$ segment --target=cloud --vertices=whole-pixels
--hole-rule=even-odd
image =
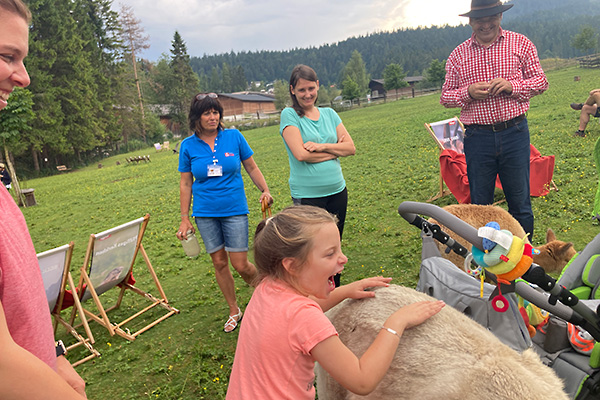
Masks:
[[[174,32],[178,30],[187,46],[190,56],[225,53],[231,51],[284,50],[321,45],[345,40],[350,37],[411,26],[441,24],[453,17],[459,23],[457,14],[469,9],[470,0],[437,0],[424,2],[420,0],[305,0],[301,2],[280,0],[121,0],[120,4],[113,4],[114,9],[119,10],[122,3],[131,6],[135,15],[150,38],[151,48],[142,55],[152,60],[157,59],[161,53],[169,53]]]

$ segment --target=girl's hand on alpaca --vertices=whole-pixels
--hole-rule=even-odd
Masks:
[[[365,291],[365,289],[373,287],[387,287],[392,279],[393,278],[378,276],[376,277],[367,278],[357,281],[353,282],[344,286],[348,292],[346,298],[350,298],[357,299],[375,297],[375,291]]]
[[[400,333],[406,329],[412,328],[421,324],[431,317],[439,312],[445,305],[444,301],[439,300],[437,301],[423,301],[415,303],[402,307],[389,317],[385,325],[386,327],[390,327]]]

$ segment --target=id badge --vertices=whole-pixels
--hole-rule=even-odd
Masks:
[[[208,165],[207,168],[207,176],[210,177],[218,177],[223,175],[223,169],[221,165]]]

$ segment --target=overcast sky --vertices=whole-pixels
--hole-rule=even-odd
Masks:
[[[185,42],[190,56],[198,56],[224,53],[229,51],[286,50],[335,43],[353,36],[408,27],[466,23],[467,19],[457,15],[470,9],[471,0],[250,0],[114,0],[113,9],[120,10],[122,4],[130,6],[150,40],[151,47],[140,55],[154,62],[163,53],[169,53],[174,32],[178,31]]]

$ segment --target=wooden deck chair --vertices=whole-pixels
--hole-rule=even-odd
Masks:
[[[470,203],[470,196],[466,164],[464,153],[464,127],[458,117],[449,119],[425,125],[440,149],[440,176],[438,193],[430,198],[428,202],[438,199],[449,194],[453,194],[459,203]],[[530,195],[536,197],[547,195],[550,190],[559,190],[552,179],[555,160],[554,155],[542,156],[532,143],[530,145]],[[496,187],[502,191],[502,187],[499,177],[496,177]],[[445,182],[448,190],[443,187]],[[505,201],[501,200],[493,204]]]
[[[67,282],[71,290],[75,289],[75,285],[70,270],[70,266],[73,249],[73,241],[68,244],[37,254],[38,261],[42,275],[45,290],[50,312],[54,320],[54,333],[56,333],[59,323],[76,339],[76,343],[66,346],[68,352],[77,347],[82,345],[88,349],[91,354],[71,364],[77,366],[89,360],[101,355],[92,345],[94,342],[94,338],[88,324],[78,298],[74,296],[74,302],[73,306],[81,319],[85,332],[85,336],[79,333],[71,324],[66,322],[61,316],[61,312],[65,296]]]
[[[157,151],[157,152],[162,150],[162,147],[160,143],[154,143],[155,150]]]
[[[86,301],[93,300],[98,313],[94,313],[85,307],[82,308],[86,316],[103,326],[108,330],[111,336],[117,334],[129,340],[133,340],[139,335],[170,316],[180,311],[170,305],[143,246],[142,241],[149,219],[149,213],[146,216],[97,234],[90,235],[89,241],[78,287],[78,295],[84,306]],[[124,294],[128,290],[141,296],[150,302],[149,305],[119,323],[113,323],[107,314],[112,310],[120,307]],[[135,281],[132,274],[134,264],[138,253],[141,253],[158,292],[157,297],[134,286]],[[124,325],[157,306],[164,308],[168,312],[133,333]],[[114,288],[120,291],[115,305],[109,308],[105,308],[100,295]]]
[[[170,150],[170,143],[169,141],[165,141],[162,146],[163,150]]]
[[[453,118],[432,123],[425,123],[424,125],[435,141],[438,146],[440,153],[447,149],[453,150],[459,153],[464,153],[463,149],[464,145],[463,141],[464,137],[464,126],[457,117],[453,117]],[[440,168],[439,181],[439,186],[438,193],[431,197],[426,201],[430,202],[445,196],[452,194],[450,190],[445,188],[443,179]]]

